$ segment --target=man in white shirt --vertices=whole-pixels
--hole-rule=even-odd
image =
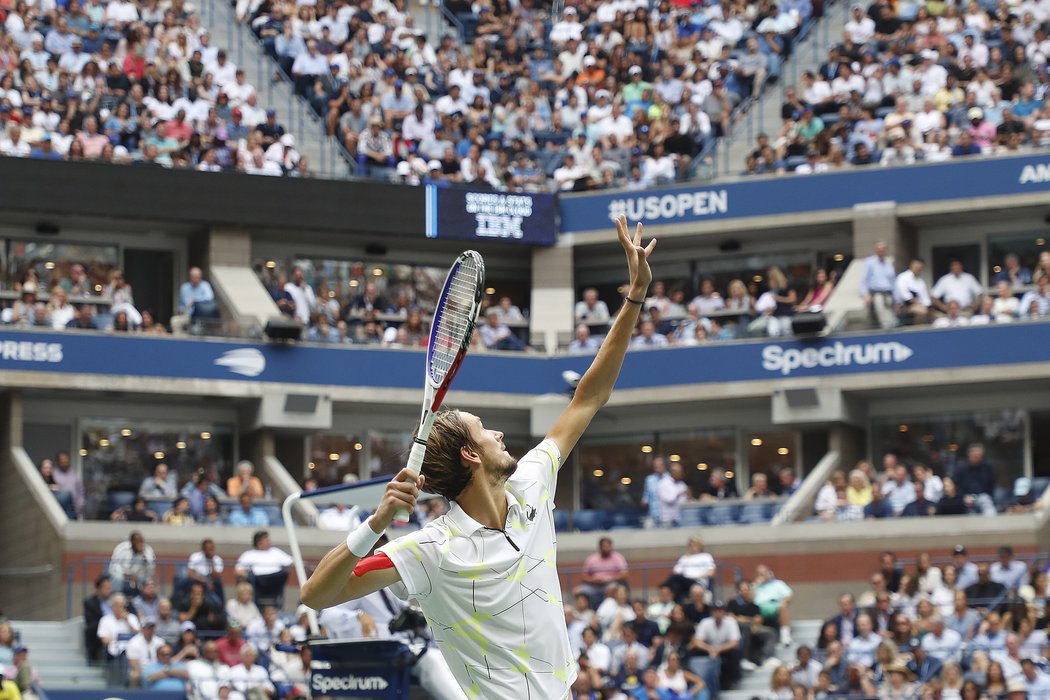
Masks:
[[[250,691],[261,692],[268,698],[276,698],[276,689],[269,679],[269,675],[265,668],[255,663],[258,655],[254,646],[250,644],[245,644],[240,651],[242,663],[230,669],[228,678],[234,689],[248,697],[254,697],[255,695],[248,695]]]
[[[361,521],[357,513],[357,509],[353,509],[347,508],[344,504],[338,503],[324,510],[318,515],[317,525],[320,529],[347,532],[357,527]]]
[[[285,627],[285,623],[279,619],[277,608],[268,604],[262,608],[262,617],[252,621],[245,630],[245,638],[256,647],[261,654],[267,653],[270,648],[277,640],[281,632]]]
[[[208,700],[219,697],[219,685],[228,681],[230,674],[230,667],[220,660],[216,641],[210,640],[203,644],[200,658],[189,660],[186,665],[191,682],[201,695]]]
[[[894,286],[894,302],[898,308],[898,314],[913,323],[924,323],[928,318],[932,304],[928,286],[922,275],[926,263],[920,258],[912,258],[908,268],[897,276]]]
[[[577,165],[575,157],[572,153],[566,153],[564,157],[563,164],[554,171],[553,176],[554,181],[557,187],[561,191],[572,191],[579,179],[583,177],[583,169]]]
[[[565,9],[563,13],[563,18],[552,26],[549,36],[550,41],[555,44],[563,44],[573,39],[581,41],[583,37],[583,26],[578,20],[578,14],[576,9],[570,6]]]
[[[129,669],[129,679],[132,687],[138,687],[141,683],[142,669],[147,665],[157,661],[157,650],[167,643],[155,633],[156,623],[155,619],[147,618],[142,622],[140,631],[127,642],[126,653]]]
[[[279,604],[283,597],[283,590],[288,577],[288,569],[293,563],[292,557],[282,550],[271,545],[269,533],[260,529],[253,537],[253,548],[242,553],[236,563],[235,568],[238,576],[242,578],[250,578],[255,590],[255,599],[257,604],[263,599],[269,599]]]
[[[317,610],[393,585],[400,597],[415,597],[429,621],[436,640],[462,690],[477,697],[566,699],[577,676],[577,665],[569,642],[557,568],[552,496],[562,456],[570,453],[598,410],[610,396],[652,277],[648,259],[654,244],[642,248],[640,224],[632,239],[624,216],[616,220],[618,236],[627,257],[630,281],[625,302],[593,363],[581,379],[570,404],[541,443],[518,461],[507,452],[500,430],[487,430],[479,417],[460,411],[445,411],[437,415],[419,475],[404,469],[391,481],[373,516],[324,557],[302,589],[303,601]],[[376,555],[366,556],[399,510],[413,508],[423,486],[454,503],[449,513],[381,548]],[[546,594],[522,596],[522,586]]]
[[[725,302],[723,298],[715,289],[713,280],[709,278],[702,279],[700,294],[693,298],[690,304],[691,307],[695,307],[696,311],[701,317],[722,310],[725,306]]]
[[[941,277],[934,286],[931,293],[935,307],[947,313],[949,302],[956,301],[963,312],[974,312],[979,306],[980,298],[983,294],[983,289],[975,277],[969,273],[965,272],[961,260],[954,259],[950,261],[949,273]]]
[[[155,555],[152,547],[146,544],[143,535],[137,531],[132,531],[128,539],[117,544],[111,556],[109,574],[114,583],[115,587],[129,595],[137,595],[140,587],[147,578],[155,577]]]
[[[139,632],[140,624],[136,616],[128,611],[127,598],[122,594],[113,594],[109,601],[111,613],[103,616],[98,623],[97,635],[110,658],[115,658],[125,651],[128,642],[133,634]]]
[[[229,61],[224,50],[219,50],[216,54],[216,59],[214,63],[206,64],[205,71],[213,75],[214,84],[220,88],[224,87],[227,83],[231,83],[235,82],[237,69],[236,65]]]
[[[189,556],[187,564],[187,576],[191,579],[204,584],[206,591],[216,595],[219,600],[223,600],[222,578],[221,576],[224,569],[224,563],[222,559],[216,552],[214,541],[209,538],[202,540],[200,550],[194,552]]]
[[[660,506],[660,517],[661,525],[668,526],[677,525],[680,515],[681,508],[688,498],[689,493],[688,486],[685,482],[683,469],[680,463],[674,462],[667,473],[661,478],[657,490]],[[651,324],[648,320],[646,323]]]
[[[875,662],[875,653],[883,638],[875,631],[873,618],[866,612],[856,616],[856,633],[847,646],[846,657],[851,664],[856,663],[861,664],[866,668],[871,668]]]
[[[291,296],[295,306],[295,316],[303,325],[308,325],[312,316],[317,310],[317,299],[313,289],[305,280],[304,274],[301,268],[297,266],[292,271],[291,277],[283,289]]]
[[[1025,658],[1021,660],[1022,676],[1020,680],[1024,685],[1028,693],[1028,698],[1046,698],[1050,697],[1050,676],[1040,670],[1034,661],[1030,658]]]
[[[704,544],[700,537],[694,535],[687,540],[687,553],[681,556],[673,567],[672,572],[666,583],[675,593],[675,599],[684,599],[693,585],[699,584],[708,589],[711,576],[715,573],[715,561],[712,555],[704,550]]]
[[[932,619],[932,630],[922,638],[921,646],[926,650],[929,657],[934,658],[942,662],[953,661],[957,663],[961,660],[962,642],[961,636],[953,630],[945,627],[943,618],[937,612]]]
[[[989,568],[989,578],[993,581],[1002,585],[1007,589],[1016,591],[1028,582],[1029,574],[1028,566],[1024,562],[1014,559],[1014,553],[1011,546],[1001,546],[998,551],[999,561],[992,563]]]
[[[740,679],[740,662],[739,645],[741,634],[738,622],[733,616],[726,614],[725,607],[721,601],[714,601],[710,607],[712,616],[702,619],[696,626],[694,636],[689,643],[689,648],[698,649],[709,657],[720,659],[720,683],[723,688],[730,688]]]
[[[844,29],[846,33],[854,44],[861,45],[867,44],[874,38],[876,26],[874,20],[864,14],[864,6],[857,4],[852,7],[851,12],[851,19],[846,22]]]

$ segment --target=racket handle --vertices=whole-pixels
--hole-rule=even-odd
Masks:
[[[426,446],[417,442],[413,442],[408,461],[407,467],[414,475],[418,475],[423,462],[426,450]],[[406,509],[402,509],[395,512],[394,521],[401,523],[405,523],[409,521],[411,513]]]

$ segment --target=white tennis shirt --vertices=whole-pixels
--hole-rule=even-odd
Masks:
[[[555,488],[560,456],[556,443],[547,439],[522,458],[506,486],[509,509],[504,532],[483,527],[454,503],[450,512],[417,531],[397,539],[382,548],[397,569],[402,583],[391,588],[398,596],[417,598],[446,661],[468,698],[538,700],[563,700],[576,676],[576,663],[569,644],[556,561],[556,542],[553,518]]]

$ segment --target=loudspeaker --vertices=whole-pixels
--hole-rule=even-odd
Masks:
[[[718,249],[722,252],[734,252],[741,249],[741,243],[735,239],[729,239],[718,243]]]
[[[385,256],[388,251],[386,247],[380,244],[368,244],[365,248],[365,252],[369,255],[381,256]]]
[[[795,334],[801,335],[814,334],[818,333],[824,329],[826,325],[826,319],[823,312],[801,312],[795,314],[792,318],[792,329]]]
[[[816,390],[811,388],[803,389],[784,389],[783,394],[789,408],[795,409],[800,408],[812,408],[820,405]]]
[[[264,332],[268,339],[279,341],[301,340],[303,327],[296,321],[283,318],[273,318],[267,321]]]

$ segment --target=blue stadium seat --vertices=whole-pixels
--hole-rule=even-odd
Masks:
[[[771,518],[772,504],[768,503],[747,503],[741,506],[740,512],[738,518],[738,522],[745,524],[751,524],[767,522]]]
[[[635,509],[619,509],[610,512],[609,523],[610,529],[633,529],[640,527],[640,513]]]
[[[280,506],[274,505],[264,505],[260,507],[265,513],[269,521],[270,526],[283,526],[284,524],[283,518]]]
[[[555,509],[553,513],[554,524],[556,532],[564,532],[569,530],[569,517],[567,511],[560,509]]]
[[[709,508],[707,512],[707,525],[718,526],[733,524],[736,520],[736,506],[730,505],[714,505]]]
[[[110,491],[107,496],[107,506],[110,513],[126,506],[131,506],[135,499],[137,494],[132,491]]]
[[[605,523],[606,517],[604,511],[584,509],[573,512],[573,527],[578,531],[583,532],[605,529]]]
[[[680,511],[679,526],[688,527],[702,526],[704,522],[705,511],[708,509],[704,506],[687,506]]]

